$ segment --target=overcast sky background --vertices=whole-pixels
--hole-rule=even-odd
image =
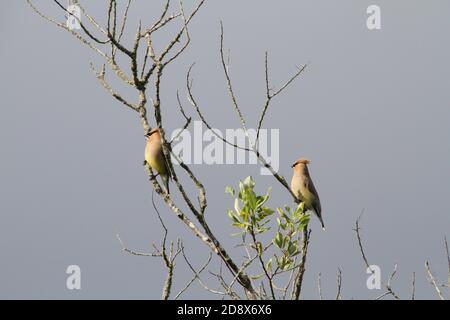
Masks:
[[[367,276],[353,230],[355,221],[363,208],[363,239],[369,262],[381,266],[384,280],[398,263],[398,274],[392,284],[401,298],[409,299],[412,273],[416,271],[416,298],[434,299],[437,295],[427,280],[424,264],[428,259],[437,278],[443,283],[448,275],[443,239],[450,236],[450,153],[449,58],[450,1],[328,1],[208,0],[190,27],[192,42],[185,54],[167,69],[163,84],[163,110],[168,132],[184,124],[177,110],[175,94],[179,88],[188,112],[194,116],[194,112],[185,101],[185,73],[191,62],[196,62],[194,89],[206,115],[214,126],[222,130],[239,126],[228,98],[219,59],[219,20],[224,22],[226,47],[231,49],[231,70],[237,95],[250,126],[255,126],[264,98],[264,51],[269,50],[272,83],[277,86],[303,63],[309,64],[306,72],[288,91],[273,102],[264,127],[280,129],[280,173],[290,179],[292,162],[301,156],[311,158],[310,170],[321,197],[326,231],[320,229],[317,219],[312,219],[312,238],[303,293],[306,299],[317,299],[317,273],[321,271],[324,298],[335,298],[337,268],[343,269],[343,298],[374,298],[384,291],[366,289]],[[129,247],[150,252],[152,243],[161,241],[161,229],[151,204],[151,189],[142,166],[145,141],[138,117],[114,100],[99,84],[89,67],[90,60],[98,67],[102,60],[68,33],[42,20],[22,1],[1,1],[0,6],[0,105],[0,251],[0,298],[58,298],[69,299],[118,298],[159,299],[165,270],[160,259],[136,257],[123,253],[114,235],[118,232]],[[260,192],[273,185],[271,206],[291,205],[291,200],[272,177],[259,175],[259,167],[254,165],[195,165],[194,169],[207,187],[209,207],[206,214],[212,228],[237,261],[243,253],[232,247],[236,242],[226,212],[234,202],[224,191],[225,185],[237,185],[238,180],[253,174]],[[197,267],[208,257],[208,249],[188,231],[157,198],[158,206],[170,230],[169,238],[183,237],[188,255]],[[155,21],[161,7],[139,0],[131,10],[127,34],[133,36],[140,18],[145,25]],[[382,30],[369,31],[366,26],[366,9],[371,3],[380,5],[382,12]],[[82,290],[66,290],[66,267],[73,264],[80,265],[82,272]],[[192,276],[180,259],[174,282],[175,294]],[[50,1],[37,0],[36,4],[44,11],[63,21],[65,15]],[[105,0],[85,6],[104,23],[106,16]],[[216,298],[195,284],[186,298]],[[211,287],[218,289],[218,284],[205,273],[205,278]],[[192,8],[192,1],[186,1],[187,10]],[[217,263],[210,268],[217,272]]]

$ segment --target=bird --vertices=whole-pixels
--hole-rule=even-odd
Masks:
[[[149,165],[152,169],[158,172],[162,180],[167,193],[169,195],[169,179],[171,178],[171,174],[165,157],[163,153],[162,145],[161,136],[159,128],[154,128],[146,135],[147,141],[145,149],[145,161],[144,163]]]
[[[304,158],[301,158],[292,165],[293,170],[293,174],[291,182],[291,190],[296,197],[299,201],[304,203],[306,209],[314,212],[318,218],[321,224],[323,230],[325,230],[324,222],[322,218],[321,207],[320,199],[313,182],[309,174],[308,165],[310,161]]]

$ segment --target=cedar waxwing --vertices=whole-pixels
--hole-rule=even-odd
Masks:
[[[160,133],[159,128],[153,128],[147,136],[147,142],[145,150],[145,161],[152,169],[157,171],[161,177],[161,178],[166,189],[167,193],[169,193],[169,180],[171,177],[171,175],[163,153],[161,137]]]
[[[320,221],[323,229],[325,229],[324,223],[322,219],[321,212],[321,206],[319,197],[309,173],[307,165],[311,162],[308,159],[301,158],[292,165],[293,171],[293,176],[291,182],[291,190],[295,195],[299,201],[304,202],[305,208],[312,211],[316,214]]]

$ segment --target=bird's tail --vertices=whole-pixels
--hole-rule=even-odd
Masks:
[[[325,230],[325,226],[322,218],[321,215],[317,214],[317,216],[321,224],[322,228],[322,230]]]

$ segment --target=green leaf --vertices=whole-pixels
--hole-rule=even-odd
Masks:
[[[257,220],[260,221],[264,220],[264,219],[273,214],[273,210],[269,209],[271,208],[263,207],[258,210]],[[269,221],[268,219],[267,221]]]
[[[231,224],[233,225],[232,226],[240,228],[243,228],[245,225],[246,224],[235,222]]]
[[[270,196],[271,191],[271,187],[270,186],[267,192],[264,196],[261,196],[257,197],[257,208],[259,208],[263,206],[268,200]]]
[[[260,234],[265,232],[271,229],[269,228],[271,227],[260,227],[262,228],[257,228],[255,231],[255,233]]]
[[[277,210],[280,216],[286,220],[288,222],[292,221],[291,220],[290,218],[285,212],[282,208],[277,208]]]
[[[247,176],[249,177],[245,178],[243,183],[245,187],[247,187],[251,189],[253,189],[255,185],[255,183],[252,177],[251,176]]]
[[[301,218],[300,217],[299,230],[300,230],[304,229],[308,224],[310,220],[310,215],[308,214],[303,214]]]
[[[228,186],[226,186],[225,191],[225,193],[227,193],[234,197],[235,193],[234,189],[232,187]]]
[[[262,207],[264,208],[261,208],[262,213],[266,216],[272,215],[274,212],[275,211],[267,207]]]
[[[297,245],[293,242],[289,241],[287,249],[290,256],[291,255],[292,255],[296,253],[297,249]]]
[[[276,219],[277,221],[277,223],[280,227],[282,223],[281,222],[280,218],[276,217],[278,218]]]
[[[247,189],[246,194],[248,200],[249,206],[250,207],[252,211],[256,211],[257,205],[257,199],[256,194],[252,191],[254,190],[248,190]]]
[[[279,208],[276,208],[277,211],[280,216],[283,216],[284,214],[284,213],[283,209]]]
[[[278,248],[282,248],[283,236],[280,232],[277,232],[277,233],[274,239],[273,238],[273,242]]]
[[[239,189],[241,193],[245,188],[244,185],[242,181],[239,181]]]
[[[283,248],[286,248],[288,244],[290,241],[290,237],[287,235],[286,235],[283,240]]]
[[[241,213],[242,215],[241,210],[239,206],[239,199],[236,198],[235,201],[234,208],[237,214],[241,215]]]
[[[257,280],[264,276],[264,273],[261,274],[252,276],[249,277],[253,280]]]
[[[285,270],[287,262],[288,262],[285,256],[281,256],[281,257],[277,259],[277,263],[279,268],[283,270]]]
[[[234,210],[228,210],[228,216],[232,219],[234,223],[241,223],[240,219],[239,219],[233,211]]]
[[[293,267],[293,260],[289,258],[286,258],[286,263],[283,270],[284,270],[284,271],[289,269]]]
[[[272,258],[270,258],[266,265],[266,270],[272,271],[272,264],[273,262]]]

